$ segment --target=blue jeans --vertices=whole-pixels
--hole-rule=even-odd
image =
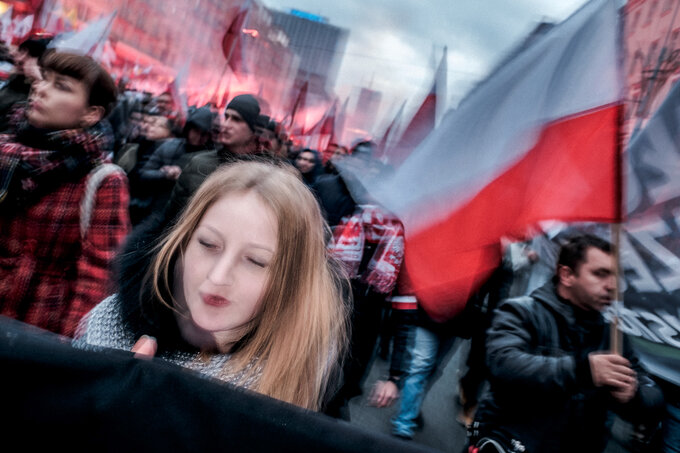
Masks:
[[[392,419],[392,433],[411,438],[416,426],[415,421],[419,414],[425,396],[427,384],[436,362],[439,343],[439,339],[435,334],[424,328],[414,326],[414,338],[409,347],[411,360],[402,387],[399,411]]]
[[[664,434],[664,446],[663,453],[680,453],[680,406],[677,401],[673,402],[667,402],[666,406],[667,412],[667,416],[665,421]]]

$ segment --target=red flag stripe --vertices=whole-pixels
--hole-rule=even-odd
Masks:
[[[525,234],[527,225],[535,225],[539,220],[553,219],[567,221],[596,221],[609,222],[618,220],[619,210],[614,201],[619,199],[618,128],[619,104],[574,116],[545,126],[537,143],[523,158],[488,184],[467,203],[443,220],[407,238],[407,265],[413,280],[419,282],[418,298],[433,317],[441,320],[449,318],[460,312],[471,294],[499,263],[501,254],[498,238],[503,236],[520,237]]]

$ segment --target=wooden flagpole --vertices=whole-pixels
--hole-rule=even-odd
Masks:
[[[613,316],[610,325],[610,349],[612,353],[618,354],[622,354],[622,349],[623,337],[619,327],[620,314],[623,307],[623,294],[621,290],[621,280],[623,277],[621,266],[621,231],[624,220],[625,203],[623,173],[624,143],[623,131],[624,117],[624,110],[623,103],[618,104],[617,119],[617,148],[614,161],[615,171],[615,214],[616,222],[612,224],[611,231],[613,247],[614,275],[615,279]]]
[[[621,291],[621,286],[620,281],[622,276],[620,260],[621,239],[620,241],[622,222],[613,223],[611,228],[614,247],[613,253],[615,282],[613,316],[610,325],[610,349],[612,353],[622,354],[622,348],[623,338],[622,333],[619,327],[620,312],[623,307],[623,295]]]

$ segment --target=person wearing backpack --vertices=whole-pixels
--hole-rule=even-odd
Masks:
[[[73,54],[50,51],[41,60],[42,79],[32,86],[27,108],[18,110],[13,118],[13,134],[0,136],[0,287],[0,314],[67,336],[72,336],[82,316],[110,292],[109,268],[118,248],[130,229],[128,210],[129,197],[126,173],[106,161],[114,138],[105,117],[116,98],[115,84],[107,72],[91,58]]]

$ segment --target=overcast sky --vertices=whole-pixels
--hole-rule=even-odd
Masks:
[[[354,86],[369,86],[383,92],[383,108],[394,108],[406,99],[411,106],[419,101],[429,88],[433,75],[433,52],[440,60],[443,47],[448,46],[448,83],[449,105],[454,106],[474,83],[484,77],[497,61],[541,21],[561,21],[582,5],[586,0],[348,0],[321,2],[317,0],[262,0],[265,5],[280,10],[294,8],[326,17],[331,24],[349,29],[349,37],[335,92],[342,97],[349,94]]]

